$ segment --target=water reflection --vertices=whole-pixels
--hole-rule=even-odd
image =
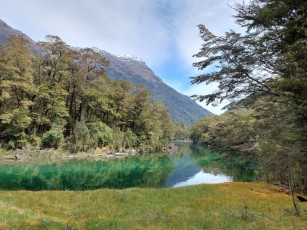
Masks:
[[[210,173],[206,172],[191,159],[191,154],[188,153],[184,155],[175,159],[175,168],[173,172],[169,175],[165,185],[167,187],[178,187],[207,183],[218,183],[229,182],[233,181],[233,177],[222,174],[220,174]]]
[[[206,183],[207,184],[221,183],[234,181],[232,177],[220,174],[215,175],[213,174],[203,172],[205,171],[200,171],[192,177],[185,181],[174,184],[172,187],[180,187],[192,185],[202,184]]]
[[[117,159],[105,161],[101,160],[72,160],[68,161],[34,164],[22,164],[14,162],[7,164],[0,164],[0,189],[19,190],[19,189],[34,190],[84,190],[104,188],[110,188],[121,189],[133,187],[175,187],[206,183],[219,183],[233,181],[252,181],[254,176],[253,170],[249,169],[248,164],[238,163],[224,160],[221,154],[208,151],[202,148],[190,146],[187,144],[180,144],[178,154],[168,155],[157,154],[131,157],[123,159]]]
[[[254,181],[256,176],[255,171],[256,166],[254,162],[250,160],[238,159],[239,158],[233,159],[229,158],[226,154],[222,154],[217,152],[209,151],[208,149],[193,145],[190,146],[192,155],[191,160],[196,164],[202,168],[205,173],[217,175],[226,175],[231,177],[232,181],[239,182],[247,182]]]
[[[120,189],[132,187],[163,187],[169,173],[173,169],[173,164],[168,156],[154,155],[156,156],[143,156],[112,160],[108,161],[82,160],[74,160],[62,162],[54,162],[50,164],[34,164],[14,165],[8,164],[0,166],[0,188],[14,190],[24,189],[29,190],[89,190],[103,188],[111,188]]]

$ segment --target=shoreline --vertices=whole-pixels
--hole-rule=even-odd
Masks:
[[[79,159],[88,159],[86,158],[92,159],[96,158],[107,159],[111,159],[124,158],[129,156],[133,156],[143,154],[140,150],[136,149],[127,149],[123,151],[118,151],[107,149],[100,149],[92,150],[85,152],[72,153],[59,149],[48,149],[32,148],[27,149],[11,150],[0,150],[0,162],[10,162],[14,161],[19,162],[29,161],[46,160],[46,161],[51,160],[56,160]],[[174,144],[172,143],[165,146],[158,152],[168,154],[175,152],[179,148]],[[148,154],[153,154],[156,152],[145,153]]]

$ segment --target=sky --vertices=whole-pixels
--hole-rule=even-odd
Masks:
[[[190,96],[196,94],[204,94],[214,91],[217,85],[207,85],[203,84],[195,85],[190,85],[190,77],[200,75],[199,71],[191,65],[199,60],[191,57],[200,50],[202,42],[199,36],[197,24],[203,24],[212,32],[217,35],[222,35],[230,29],[239,29],[232,16],[236,13],[228,6],[234,4],[234,0],[0,0],[0,19],[6,22],[10,26],[23,32],[35,41],[43,41],[46,35],[57,35],[70,46],[79,47],[96,47],[114,54],[127,54],[135,56],[143,60],[164,82],[183,94]],[[225,104],[216,107],[206,106],[204,102],[200,104],[215,114],[223,113],[221,109]],[[235,1],[240,3],[242,0]]]

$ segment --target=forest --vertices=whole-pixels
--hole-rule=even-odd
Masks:
[[[205,95],[194,95],[195,98],[214,104],[224,100],[230,101],[227,112],[219,116],[206,117],[201,121],[193,125],[191,135],[194,143],[203,143],[211,148],[230,153],[231,155],[254,159],[258,162],[259,177],[263,180],[280,185],[284,185],[302,193],[307,193],[307,67],[307,2],[302,0],[254,0],[249,3],[237,4],[233,7],[236,12],[235,18],[237,23],[246,32],[241,34],[231,31],[222,36],[213,35],[204,25],[199,25],[200,35],[204,42],[199,52],[194,55],[202,60],[193,64],[197,69],[204,70],[202,74],[192,78],[192,84],[218,82],[218,90],[211,94]]]
[[[6,44],[0,54],[0,146],[5,149],[15,149],[34,146],[45,148],[60,148],[74,153],[97,148],[105,148],[118,151],[129,148],[137,148],[142,151],[155,151],[162,148],[166,144],[170,142],[174,125],[163,103],[152,99],[148,90],[140,85],[133,85],[129,82],[121,80],[113,81],[108,78],[104,67],[108,66],[108,61],[100,56],[94,49],[87,48],[79,49],[70,47],[57,36],[47,36],[46,41],[32,44],[25,38],[16,36],[11,36],[10,43]]]

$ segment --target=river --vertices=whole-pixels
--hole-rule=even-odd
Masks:
[[[251,168],[251,162],[241,162],[225,161],[222,154],[210,151],[206,149],[186,143],[179,143],[178,153],[169,154],[146,154],[138,156],[132,156],[121,159],[90,159],[35,162],[0,162],[0,189],[11,190],[75,190],[89,190],[103,188],[122,189],[134,187],[152,187],[156,188],[171,187],[177,187],[208,183],[219,183],[237,181],[253,181],[255,176],[254,172]]]

